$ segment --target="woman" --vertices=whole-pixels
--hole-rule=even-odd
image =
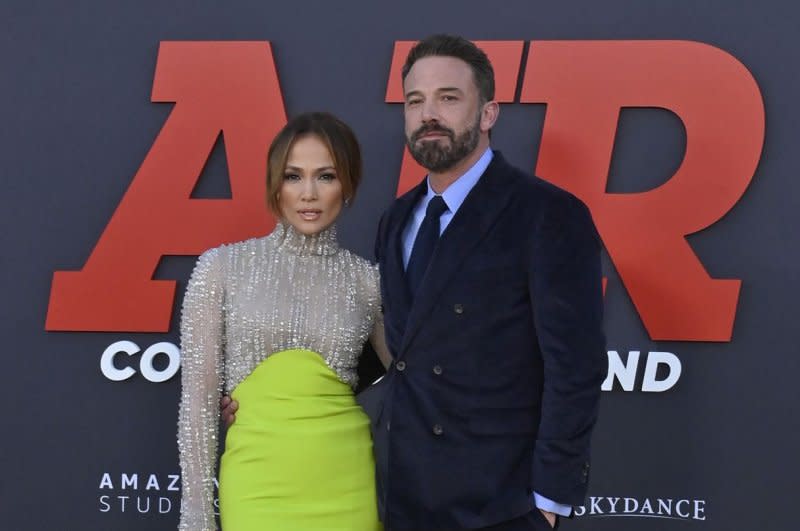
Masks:
[[[230,394],[239,404],[235,424],[228,430],[219,473],[220,518],[225,531],[338,529],[360,531],[379,530],[374,483],[374,467],[368,419],[353,397],[358,357],[368,336],[382,357],[386,359],[377,268],[337,245],[335,222],[343,206],[352,200],[361,177],[361,154],[354,133],[343,123],[328,113],[307,113],[292,119],[277,136],[269,149],[267,182],[269,207],[281,221],[269,236],[207,250],[198,260],[185,296],[181,326],[182,358],[182,389],[178,435],[183,487],[180,529],[215,530],[213,493],[220,392]]]

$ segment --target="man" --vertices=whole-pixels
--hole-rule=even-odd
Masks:
[[[568,517],[572,506],[583,503],[588,482],[590,437],[597,415],[600,387],[605,369],[599,240],[587,208],[572,195],[509,165],[500,153],[490,150],[490,131],[499,115],[492,66],[483,52],[461,37],[436,35],[419,42],[409,53],[403,71],[406,141],[411,154],[429,173],[423,182],[393,203],[382,218],[375,244],[380,268],[386,338],[393,360],[381,384],[382,404],[372,413],[380,513],[387,531],[526,530],[548,529],[557,526],[557,514]],[[229,422],[234,408],[225,411]]]
[[[599,240],[587,208],[572,195],[512,167],[490,147],[490,131],[498,117],[492,66],[483,52],[461,37],[438,35],[419,42],[409,54],[403,69],[406,144],[416,161],[430,172],[421,184],[394,202],[380,222],[375,250],[380,267],[387,343],[394,359],[383,384],[385,396],[374,430],[381,515],[387,530],[542,529],[556,525],[556,513],[567,516],[585,497],[589,468],[590,435],[597,416],[599,394],[605,367]]]

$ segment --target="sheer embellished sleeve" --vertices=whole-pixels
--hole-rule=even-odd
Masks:
[[[377,266],[373,266],[371,270],[373,274],[371,280],[377,302],[375,305],[373,325],[369,338],[370,343],[377,354],[384,368],[387,369],[391,363],[392,357],[389,351],[385,338],[383,312],[383,307],[380,289],[380,280],[379,271]]]
[[[221,248],[208,250],[200,257],[190,278],[183,304],[181,322],[181,395],[178,419],[178,443],[182,482],[182,499],[179,529],[197,531],[216,530],[213,497],[216,458],[218,443],[219,403],[222,381],[224,338],[224,322]]]

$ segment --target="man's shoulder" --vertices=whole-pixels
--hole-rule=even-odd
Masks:
[[[382,215],[380,223],[381,227],[386,228],[388,224],[398,221],[398,216],[403,216],[404,212],[408,212],[412,206],[422,193],[419,191],[420,185],[416,185],[409,190],[394,199],[385,210]]]
[[[516,194],[521,194],[525,199],[538,198],[542,199],[565,200],[576,199],[571,193],[560,187],[514,165],[507,161],[500,151],[495,151],[495,155],[490,165],[487,169],[487,173],[491,175],[504,186],[510,186]]]
[[[591,224],[591,214],[587,205],[579,198],[569,191],[554,184],[542,178],[510,165],[506,164],[504,168],[504,181],[508,187],[512,203],[516,212],[522,212],[528,217],[529,221],[537,225],[561,227],[576,224],[587,226]]]
[[[521,200],[528,202],[565,204],[563,205],[576,204],[582,204],[582,201],[569,191],[533,174],[510,165],[505,169],[511,186],[514,188],[514,196]]]
[[[422,183],[413,186],[412,188],[400,195],[395,198],[390,205],[389,210],[395,209],[402,206],[414,201],[420,196],[422,192],[420,189]]]

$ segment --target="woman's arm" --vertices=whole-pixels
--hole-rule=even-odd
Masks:
[[[182,499],[179,529],[197,531],[216,531],[213,500],[219,414],[218,406],[221,389],[224,341],[223,291],[221,270],[220,249],[212,249],[201,256],[191,276],[183,304],[181,322],[181,358],[182,370],[181,379],[182,389],[178,420],[178,443],[182,480]]]
[[[370,342],[377,354],[384,368],[387,369],[393,360],[386,343],[384,329],[383,314],[379,312],[376,317],[372,332],[369,337]]]

